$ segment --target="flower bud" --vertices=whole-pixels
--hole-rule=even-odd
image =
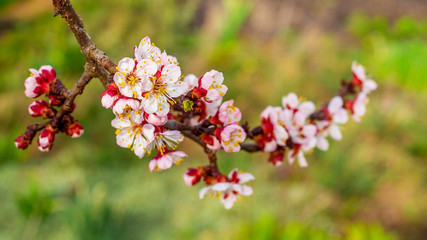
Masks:
[[[101,100],[102,106],[106,108],[110,108],[113,107],[114,103],[118,98],[119,96],[119,92],[118,87],[114,84],[110,84],[107,89],[107,90],[102,93],[101,96]]]
[[[83,126],[76,121],[75,122],[66,127],[65,132],[68,135],[72,138],[77,138],[81,136],[84,132],[84,130]]]
[[[200,181],[202,176],[202,172],[201,169],[189,168],[185,174],[183,175],[183,179],[184,183],[188,186],[192,186],[196,184]]]
[[[55,137],[55,130],[49,125],[47,125],[46,128],[41,131],[39,135],[38,142],[38,146],[39,150],[44,152],[49,151],[52,147],[53,142]]]
[[[17,148],[22,149],[26,149],[28,146],[30,142],[30,141],[26,136],[25,134],[22,134],[16,138],[14,142],[16,147]]]
[[[45,115],[46,110],[49,108],[49,104],[46,101],[42,100],[37,100],[30,104],[28,108],[29,112],[32,117],[37,117],[42,116],[45,118],[46,118]]]

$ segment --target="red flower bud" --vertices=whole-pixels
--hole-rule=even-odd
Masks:
[[[38,146],[39,150],[44,152],[49,151],[52,147],[53,142],[55,137],[55,130],[49,125],[47,125],[46,128],[41,131],[39,135],[38,142]]]

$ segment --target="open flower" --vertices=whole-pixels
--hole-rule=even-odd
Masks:
[[[326,108],[322,109],[326,116],[327,119],[316,122],[317,130],[318,128],[317,137],[317,147],[322,150],[328,150],[329,144],[325,137],[331,136],[335,140],[342,140],[342,135],[340,130],[340,126],[348,121],[348,117],[347,110],[343,107],[344,103],[342,98],[340,96],[336,96],[331,100]]]
[[[353,78],[352,82],[357,86],[360,86],[362,92],[366,94],[367,94],[376,89],[377,87],[377,83],[371,79],[367,77],[363,66],[354,61],[352,64],[352,68]]]
[[[218,110],[217,117],[220,122],[225,126],[232,123],[236,123],[240,121],[242,116],[242,114],[238,108],[233,105],[234,101],[235,100],[230,100],[223,103],[222,103]]]
[[[134,98],[141,98],[142,94],[142,89],[144,84],[142,80],[148,74],[157,70],[157,64],[150,60],[142,60],[137,63],[134,59],[126,57],[119,61],[116,74],[114,76],[114,82],[118,87],[121,94],[127,97]]]
[[[308,152],[316,146],[316,135],[317,130],[316,126],[308,123],[307,119],[310,114],[314,112],[315,108],[314,104],[310,101],[300,102],[297,97],[295,93],[291,93],[284,97],[283,96],[282,102],[284,109],[280,114],[280,120],[286,129],[289,135],[292,145],[291,149],[288,154],[288,161],[292,164],[297,157],[300,165],[300,166],[305,167],[308,165],[304,156],[304,152]]]
[[[186,156],[188,155],[181,151],[177,151],[165,149],[163,151],[159,151],[155,157],[150,161],[149,166],[150,171],[157,170],[159,171],[168,169],[174,164],[179,165],[181,161],[182,161],[184,157],[188,157]]]
[[[161,50],[152,43],[150,39],[147,35],[147,37],[143,38],[138,46],[134,48],[134,52],[135,58],[138,62],[142,60],[143,59],[149,59],[159,64],[161,63],[161,58],[160,60],[161,54]]]
[[[222,73],[215,70],[211,70],[211,71],[206,73],[199,79],[198,83],[198,87],[193,90],[193,95],[194,95],[199,98],[200,98],[204,97],[207,102],[208,100],[208,102],[217,100],[221,98],[225,95],[228,90],[226,86],[222,84],[224,80],[223,74]]]
[[[268,106],[261,114],[261,123],[262,121],[261,128],[263,129],[263,133],[256,137],[257,144],[266,152],[272,152],[276,150],[278,145],[281,146],[285,146],[286,142],[289,137],[287,132],[285,128],[281,125],[279,121],[279,117],[282,111],[281,107],[276,107]]]
[[[140,159],[144,156],[147,150],[149,144],[154,141],[154,126],[145,122],[143,116],[140,114],[135,114],[133,111],[130,118],[116,118],[112,120],[112,126],[117,129],[116,132],[116,141],[118,145],[124,148],[130,148]]]
[[[150,114],[155,113],[159,116],[166,116],[170,109],[170,104],[175,104],[174,98],[178,97],[184,94],[188,90],[188,85],[180,79],[181,73],[180,67],[176,65],[170,64],[166,64],[168,65],[163,65],[159,68],[152,69],[151,65],[147,65],[147,68],[142,68],[143,71],[148,73],[143,77],[143,87],[142,89],[143,93],[142,104],[144,111]],[[141,60],[148,62],[152,60]]]
[[[246,138],[246,134],[244,130],[241,126],[233,124],[232,125],[228,125],[222,130],[220,135],[221,139],[221,144],[225,151],[228,152],[236,152],[240,151],[241,147],[240,148],[240,143],[244,142]]]
[[[49,113],[50,117],[54,114],[49,108],[49,104],[46,101],[42,100],[37,100],[35,101],[29,105],[28,109],[31,116],[33,117],[37,117],[42,116],[45,118],[49,117],[47,116],[48,112],[50,112],[52,113]]]
[[[238,173],[238,169],[233,169],[230,173],[228,177],[225,182],[220,182],[210,186],[204,188],[200,190],[199,195],[201,199],[207,194],[209,194],[212,196],[218,196],[221,202],[226,209],[230,209],[234,203],[237,199],[239,195],[247,196],[252,195],[253,191],[251,187],[246,185],[240,185],[254,179],[255,179],[253,175],[248,173]]]

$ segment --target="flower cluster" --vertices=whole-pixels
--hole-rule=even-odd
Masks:
[[[49,119],[50,121],[38,129],[31,125],[27,127],[27,131],[19,136],[15,140],[15,147],[22,149],[26,149],[36,135],[37,131],[41,130],[38,139],[38,150],[45,152],[51,150],[56,132],[62,132],[73,138],[80,137],[84,132],[83,126],[68,113],[60,119],[56,118],[57,110],[55,107],[59,107],[64,104],[65,98],[63,95],[67,90],[60,80],[56,76],[56,72],[54,68],[48,65],[44,65],[38,70],[34,69],[30,69],[30,76],[25,81],[25,95],[30,98],[36,98],[44,94],[48,98],[48,102],[44,100],[36,100],[31,103],[28,108],[29,114],[33,117],[41,117],[44,119]],[[75,105],[71,108],[74,109]]]
[[[281,165],[286,151],[288,151],[287,158],[291,164],[297,159],[301,167],[305,167],[308,165],[305,158],[304,153],[310,152],[316,147],[322,150],[326,150],[330,147],[326,137],[330,137],[335,140],[342,140],[342,135],[340,129],[348,120],[348,111],[355,121],[359,121],[366,111],[366,105],[368,101],[367,94],[377,88],[377,84],[372,80],[367,78],[363,67],[354,62],[352,68],[353,76],[352,80],[343,83],[341,94],[333,98],[323,107],[319,111],[315,112],[315,107],[313,103],[309,101],[301,101],[295,93],[290,93],[282,99],[282,107],[276,107],[268,106],[261,114],[261,124],[258,129],[258,133],[253,138],[256,142],[259,148],[266,152],[270,153],[269,162],[275,166]]]
[[[122,58],[117,67],[117,71],[113,77],[114,83],[110,84],[106,91],[101,94],[101,101],[103,106],[112,109],[116,117],[111,124],[116,130],[116,143],[123,148],[130,148],[141,159],[145,154],[150,155],[153,149],[157,149],[157,155],[149,162],[149,170],[164,170],[170,168],[174,163],[179,164],[183,157],[187,156],[184,152],[175,151],[177,146],[183,139],[182,133],[176,130],[167,130],[164,126],[170,116],[171,106],[176,104],[177,99],[188,91],[188,85],[182,80],[180,67],[175,57],[168,55],[153,44],[146,36],[134,50],[135,58]]]

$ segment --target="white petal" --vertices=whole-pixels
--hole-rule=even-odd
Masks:
[[[289,93],[287,96],[282,98],[282,104],[284,108],[290,107],[290,108],[294,109],[298,107],[299,103],[299,101],[297,95],[294,93]]]
[[[211,186],[207,186],[209,187],[202,188],[199,193],[199,198],[202,199],[206,193],[207,193],[211,190]]]
[[[130,121],[128,119],[124,118],[116,118],[112,120],[111,124],[114,128],[121,129],[129,127],[132,125]]]
[[[146,148],[148,144],[147,140],[142,136],[139,133],[135,138],[134,144],[133,146],[135,155],[136,155],[140,158],[141,158],[145,155],[146,149]]]
[[[320,135],[317,138],[317,147],[322,150],[325,151],[328,149],[329,145],[329,144],[325,137]]]
[[[298,160],[301,167],[307,167],[308,165],[308,163],[307,163],[305,158],[303,152],[300,151],[298,154]]]
[[[128,130],[123,130],[118,134],[116,136],[116,143],[121,147],[126,148],[130,148],[132,145],[135,135],[132,131]]]
[[[309,101],[306,101],[302,103],[301,104],[298,108],[298,111],[302,113],[306,116],[307,116],[314,112],[315,110],[315,106],[313,102]]]
[[[330,134],[333,139],[336,140],[340,140],[342,139],[342,135],[340,130],[338,126],[334,124],[332,124],[329,129]]]
[[[335,115],[333,117],[333,122],[336,123],[343,124],[347,122],[348,120],[348,114],[346,109],[341,108],[341,109],[337,111]]]
[[[238,174],[238,176],[239,180],[240,178],[239,184],[247,182],[255,179],[255,178],[252,174],[248,173],[242,173]]]
[[[328,105],[328,111],[333,115],[339,110],[341,109],[343,105],[343,101],[341,97],[339,96],[334,96],[336,97],[332,98]]]

